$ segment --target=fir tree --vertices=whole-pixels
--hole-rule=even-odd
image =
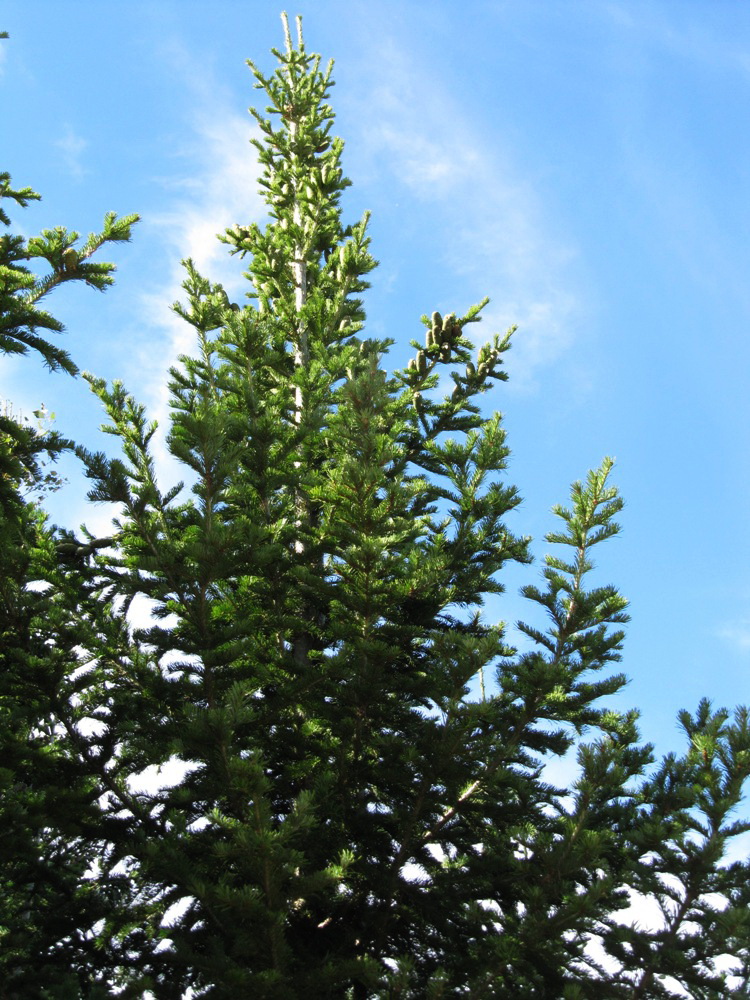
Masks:
[[[60,566],[55,537],[39,505],[39,497],[60,485],[51,463],[73,444],[50,428],[43,409],[32,418],[18,414],[6,402],[0,420],[0,778],[0,997],[93,997],[110,995],[106,982],[97,989],[98,979],[94,927],[110,910],[110,898],[83,877],[93,862],[92,845],[101,838],[100,815],[91,798],[98,792],[64,735],[56,705],[60,687],[70,682],[79,664],[78,650],[90,630],[86,592],[79,574]],[[2,199],[20,209],[40,196],[29,188],[14,190],[7,172],[0,176],[0,224],[7,230],[0,238],[0,355],[38,353],[48,368],[74,375],[78,370],[69,355],[45,335],[62,332],[62,323],[40,306],[48,294],[62,282],[81,281],[101,290],[111,283],[114,265],[89,259],[104,243],[128,240],[136,215],[120,219],[108,213],[103,230],[77,249],[78,234],[59,227],[28,239],[14,234]],[[46,265],[46,274],[37,274],[27,263]],[[101,602],[88,600],[88,608],[99,614]]]
[[[617,713],[606,702],[626,681],[610,668],[620,659],[627,604],[615,587],[590,584],[593,549],[616,534],[622,501],[610,481],[610,460],[572,487],[569,507],[559,507],[541,584],[524,591],[543,619],[521,626],[523,652],[481,614],[485,596],[501,594],[504,563],[529,561],[528,540],[513,535],[506,522],[520,495],[505,479],[508,452],[501,418],[482,409],[481,396],[506,377],[501,364],[511,335],[496,336],[477,350],[469,333],[483,309],[426,317],[409,366],[390,374],[383,365],[391,342],[365,338],[362,299],[372,267],[366,217],[349,226],[342,221],[342,142],[332,136],[331,68],[306,51],[298,21],[295,42],[285,19],[286,45],[271,76],[250,65],[269,106],[256,116],[268,225],[235,226],[222,238],[247,267],[249,304],[237,304],[186,260],[185,301],[174,308],[195,329],[196,351],[171,369],[170,451],[185,467],[187,486],[160,488],[151,444],[157,429],[125,387],[88,376],[122,450],[119,458],[79,451],[92,481],[91,500],[118,504],[113,556],[93,539],[58,538],[56,574],[49,574],[56,672],[30,681],[18,703],[29,704],[44,689],[52,733],[88,795],[79,827],[66,832],[68,846],[85,845],[96,863],[76,885],[95,902],[76,948],[97,944],[86,984],[128,997],[398,997],[604,998],[678,996],[730,996],[714,959],[728,951],[743,964],[733,995],[748,995],[747,863],[723,864],[729,842],[749,825],[732,819],[750,764],[750,733],[746,711],[681,713],[688,749],[654,766],[652,748],[639,742],[636,713]],[[665,927],[649,932],[619,919],[638,892],[662,906]],[[581,772],[571,788],[555,788],[545,778],[544,761],[576,748]],[[162,786],[136,792],[133,777],[162,768]],[[152,611],[149,624],[130,612],[145,597]]]

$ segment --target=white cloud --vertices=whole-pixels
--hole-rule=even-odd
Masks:
[[[154,764],[127,778],[127,784],[130,791],[136,794],[151,794],[161,789],[167,789],[178,785],[192,771],[200,765],[190,762],[186,762],[176,757],[173,757],[163,764]]]
[[[158,420],[160,428],[154,448],[162,489],[185,477],[185,471],[168,455],[165,438],[168,427],[168,370],[180,354],[194,352],[194,330],[171,311],[170,305],[182,297],[183,258],[192,257],[201,272],[213,281],[222,281],[229,294],[241,295],[243,265],[219,241],[216,235],[237,221],[247,222],[261,217],[264,209],[257,192],[257,171],[253,147],[249,146],[253,120],[228,108],[217,89],[217,97],[196,95],[196,107],[189,116],[190,131],[179,154],[179,171],[162,182],[164,192],[159,213],[145,212],[138,233],[147,228],[156,244],[152,257],[165,256],[172,262],[154,283],[136,299],[132,316],[133,350],[119,375],[138,400],[147,404],[149,418]],[[55,519],[70,525],[84,521],[93,534],[106,535],[111,531],[112,509],[85,503],[78,465],[61,461],[62,474],[74,485],[47,499]],[[24,358],[6,357],[0,368],[0,406],[5,398],[14,400],[15,411],[29,416],[41,403],[37,382],[27,383],[26,372],[31,369]],[[85,172],[80,158],[87,144],[69,128],[56,144],[70,173],[82,177]],[[149,334],[140,340],[140,330]]]
[[[515,389],[534,387],[537,370],[553,362],[570,346],[578,304],[565,271],[570,253],[544,229],[539,196],[517,171],[473,134],[464,113],[443,89],[437,78],[417,71],[404,54],[392,48],[368,58],[367,65],[377,69],[377,81],[362,80],[368,106],[363,135],[364,172],[405,193],[403,197],[433,204],[447,234],[437,251],[451,270],[473,288],[491,292],[493,301],[477,331],[478,339],[516,323],[520,327],[509,360]],[[164,431],[168,423],[167,369],[180,354],[193,351],[194,331],[170,311],[169,304],[181,297],[182,258],[192,257],[203,274],[224,284],[231,298],[243,294],[242,265],[215,236],[235,222],[261,221],[266,208],[257,190],[257,163],[250,139],[255,133],[252,117],[236,110],[238,99],[223,88],[205,64],[174,40],[165,42],[160,57],[185,88],[187,135],[177,153],[179,168],[162,181],[165,197],[157,214],[144,213],[144,222],[173,262],[162,277],[141,295],[138,320],[141,327],[154,332],[146,345],[134,351],[132,367],[138,381],[126,375]],[[157,445],[159,466],[169,481],[177,477],[177,469],[168,458],[162,437]]]
[[[53,143],[60,152],[62,163],[71,176],[78,180],[82,178],[89,172],[83,163],[83,155],[88,145],[87,141],[75,133],[69,123],[65,128],[64,135]]]
[[[548,296],[527,294],[519,287],[516,299],[504,299],[496,306],[493,301],[483,313],[483,331],[504,330],[517,325],[518,331],[513,340],[512,352],[506,362],[512,373],[512,380],[508,388],[524,391],[532,390],[536,385],[535,378],[539,369],[560,357],[572,344],[575,326],[575,317],[578,306],[575,296],[561,289],[549,290]],[[581,391],[586,391],[590,386],[586,370],[575,373]]]
[[[716,18],[710,8],[699,5],[683,9],[677,18],[669,5],[654,4],[649,0],[618,0],[601,5],[600,9],[619,29],[630,30],[640,43],[679,57],[698,66],[725,73],[736,73],[744,78],[750,75],[750,57],[744,32],[732,30],[733,19]]]
[[[266,209],[257,189],[258,168],[254,149],[249,143],[256,130],[249,114],[234,111],[236,101],[212,79],[202,64],[199,69],[188,54],[176,44],[167,48],[171,69],[183,78],[190,109],[186,115],[187,136],[177,154],[180,168],[161,181],[165,194],[160,212],[147,214],[143,224],[161,245],[171,262],[162,278],[140,295],[139,318],[142,325],[156,334],[137,352],[132,365],[141,379],[137,394],[147,403],[150,415],[158,421],[163,435],[157,441],[157,462],[168,479],[178,478],[176,468],[167,454],[163,434],[168,424],[167,370],[181,354],[194,352],[195,331],[169,308],[174,301],[185,299],[181,286],[185,273],[180,261],[191,257],[200,272],[213,282],[222,282],[229,295],[241,301],[246,283],[242,276],[243,262],[230,256],[227,248],[216,236],[235,223],[261,220]],[[151,373],[143,383],[142,372]]]
[[[733,622],[729,622],[717,630],[717,635],[742,653],[750,651],[750,619],[744,618]]]
[[[508,158],[493,150],[442,85],[437,74],[418,65],[392,44],[386,44],[375,61],[378,77],[368,95],[368,111],[362,139],[373,160],[395,191],[406,188],[405,197],[435,205],[435,215],[443,220],[445,237],[438,249],[453,273],[490,292],[493,304],[485,311],[482,331],[519,325],[511,362],[514,385],[529,388],[538,369],[555,361],[571,344],[579,303],[573,291],[569,265],[572,255],[570,248],[550,233],[542,220],[543,208],[539,194]]]
[[[227,248],[216,239],[217,233],[235,222],[261,218],[265,209],[257,190],[257,167],[255,153],[249,142],[254,131],[250,116],[219,107],[198,110],[193,119],[193,141],[187,155],[195,172],[191,175],[172,180],[173,201],[164,212],[151,219],[151,223],[163,229],[166,240],[181,257],[192,257],[200,270],[218,269],[223,271],[224,280],[230,283],[241,269],[234,265],[227,266]]]

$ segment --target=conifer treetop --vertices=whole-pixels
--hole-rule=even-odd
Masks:
[[[404,370],[386,371],[388,341],[364,340],[362,295],[372,268],[366,215],[352,226],[342,223],[342,141],[332,135],[331,68],[306,51],[298,19],[296,43],[284,15],[285,47],[269,75],[249,64],[268,105],[254,114],[268,224],[236,225],[222,238],[247,268],[248,301],[240,306],[187,260],[180,316],[194,329],[195,348],[170,369],[169,453],[185,468],[189,487],[162,488],[153,449],[155,425],[122,384],[92,378],[120,457],[83,453],[95,500],[118,505],[117,529],[105,540],[34,530],[41,591],[27,587],[24,549],[7,582],[0,687],[0,748],[21,778],[0,801],[23,856],[0,869],[2,885],[31,884],[40,915],[27,937],[26,897],[11,891],[0,917],[0,971],[19,973],[11,986],[33,984],[40,956],[73,970],[70,996],[132,996],[291,999],[302,996],[368,1000],[476,997],[583,999],[674,996],[665,969],[691,997],[726,996],[714,959],[729,949],[741,962],[744,996],[750,983],[748,864],[722,865],[726,845],[748,825],[732,821],[750,763],[748,712],[714,712],[706,702],[679,717],[690,747],[652,770],[652,746],[640,744],[636,711],[616,711],[627,603],[615,586],[592,583],[594,555],[618,533],[621,504],[608,459],[574,487],[557,517],[540,583],[523,589],[538,617],[519,626],[526,648],[514,650],[486,597],[502,595],[505,564],[529,561],[528,541],[508,528],[521,497],[506,475],[509,452],[502,417],[480,405],[483,393],[503,382],[508,332],[477,348],[468,334],[484,306],[423,316],[424,332]],[[633,891],[651,896],[666,916],[663,934],[618,921]],[[26,875],[59,848],[63,871],[55,886],[80,889],[58,923],[54,903],[70,897]],[[565,789],[550,784],[544,764],[576,748],[580,774]],[[134,777],[182,763],[180,781],[135,792]],[[151,620],[128,619],[133,600],[146,598]],[[65,797],[49,796],[54,776],[65,776]]]

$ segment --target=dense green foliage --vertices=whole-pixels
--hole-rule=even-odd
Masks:
[[[0,415],[0,810],[0,997],[54,996],[61,997],[95,996],[96,943],[90,929],[111,907],[105,895],[84,876],[92,861],[92,839],[101,841],[100,811],[95,807],[96,783],[65,739],[63,717],[56,708],[60,693],[78,666],[78,647],[87,633],[85,585],[60,563],[56,542],[37,503],[41,496],[59,483],[51,463],[73,444],[50,429],[43,410],[35,413],[36,421],[16,415],[7,403]],[[89,260],[104,243],[128,240],[136,215],[121,219],[108,213],[102,234],[92,234],[79,251],[77,233],[58,228],[27,239],[10,232],[11,220],[1,201],[21,208],[40,197],[30,189],[14,190],[8,173],[0,173],[0,224],[8,231],[0,237],[0,354],[38,353],[49,368],[76,375],[77,369],[68,354],[42,334],[62,332],[62,323],[40,307],[43,299],[62,282],[82,281],[102,291],[112,280],[113,265]],[[47,274],[37,275],[25,262],[46,263]],[[101,618],[101,603],[95,598],[92,605],[96,619]]]
[[[161,489],[151,445],[156,428],[125,387],[88,376],[119,446],[116,458],[77,449],[91,481],[91,499],[117,506],[112,539],[79,538],[50,530],[26,487],[45,475],[34,458],[68,445],[36,429],[3,426],[0,732],[2,846],[0,856],[0,997],[440,997],[603,998],[750,995],[748,863],[726,863],[731,840],[750,826],[733,818],[750,766],[748,712],[713,711],[707,702],[679,716],[688,749],[657,764],[636,730],[637,712],[619,714],[606,703],[626,682],[611,666],[620,659],[627,605],[615,587],[591,585],[592,550],[617,533],[620,502],[608,460],[572,488],[538,586],[525,587],[537,624],[521,624],[522,650],[481,614],[485,596],[501,594],[504,563],[529,561],[528,540],[513,536],[506,523],[520,496],[506,480],[507,448],[501,418],[480,406],[482,394],[502,380],[510,333],[477,349],[470,334],[484,302],[462,315],[424,317],[425,333],[406,369],[390,373],[383,367],[390,343],[364,338],[362,300],[371,268],[366,219],[347,227],[340,216],[342,142],[331,135],[330,73],[288,32],[273,75],[251,68],[270,105],[256,116],[268,225],[233,228],[223,239],[246,264],[250,304],[237,305],[186,261],[185,302],[174,308],[195,330],[196,350],[171,369],[170,452],[184,465],[187,486]],[[60,329],[36,304],[56,283],[76,277],[101,288],[112,266],[87,262],[102,242],[128,238],[132,221],[108,216],[104,231],[76,251],[77,235],[56,228],[35,240],[2,237],[2,351],[38,350],[47,364],[74,373],[72,361],[36,332]],[[556,788],[545,778],[544,762],[577,750],[579,769],[569,788]],[[623,911],[641,894],[662,908],[662,927],[637,926]],[[38,279],[21,262],[31,256],[49,261],[52,275]],[[731,986],[714,960],[727,953],[736,959]],[[22,205],[32,192],[13,192],[5,178],[3,193]]]

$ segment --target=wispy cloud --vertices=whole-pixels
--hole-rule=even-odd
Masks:
[[[377,67],[377,78],[369,95],[362,140],[385,181],[411,199],[435,206],[435,215],[443,220],[446,235],[439,249],[453,273],[491,294],[492,304],[485,314],[483,330],[518,325],[520,329],[512,357],[513,382],[529,389],[539,368],[554,362],[571,344],[575,316],[579,308],[570,273],[571,249],[564,240],[552,234],[544,222],[540,195],[512,162],[485,143],[477,127],[441,82],[438,74],[423,64],[418,66],[392,42],[388,42],[373,62]]]
[[[164,194],[159,212],[147,214],[143,223],[171,263],[159,280],[139,296],[139,321],[153,334],[134,359],[133,367],[152,374],[139,387],[139,393],[163,429],[167,426],[168,398],[166,371],[179,355],[194,351],[194,331],[169,308],[174,301],[184,299],[181,286],[185,274],[181,261],[189,257],[209,280],[221,282],[230,296],[241,298],[243,292],[242,265],[216,237],[231,225],[260,220],[265,207],[258,193],[256,156],[249,142],[255,131],[249,114],[236,112],[236,100],[227,95],[201,64],[177,44],[169,49],[171,67],[184,81],[188,106],[184,124],[185,132],[178,154],[179,167],[168,177],[160,179]],[[171,465],[162,438],[158,458],[165,471]]]
[[[736,621],[727,623],[716,631],[718,636],[737,650],[743,653],[750,652],[750,618],[744,618]]]
[[[258,219],[263,215],[264,206],[257,192],[257,166],[250,139],[254,132],[249,116],[239,114],[224,107],[200,108],[192,117],[193,134],[185,158],[190,172],[164,183],[171,199],[164,211],[151,217],[150,224],[161,228],[166,243],[182,258],[191,257],[200,269],[222,272],[222,280],[239,285],[237,275],[241,269],[227,264],[227,248],[217,240],[217,234],[234,223]]]
[[[403,192],[403,197],[433,205],[447,232],[439,251],[448,267],[469,286],[468,295],[490,291],[494,299],[482,325],[482,333],[516,324],[521,328],[511,358],[514,387],[534,387],[536,373],[568,348],[578,303],[567,279],[568,249],[545,229],[539,196],[510,163],[503,161],[473,133],[464,113],[436,79],[415,71],[404,53],[393,46],[368,58],[374,77],[361,88],[368,96],[367,126],[360,138],[357,171]],[[174,40],[163,51],[172,73],[184,81],[187,133],[178,151],[179,169],[163,181],[164,207],[143,221],[174,262],[160,281],[141,295],[140,320],[155,334],[133,360],[140,377],[139,393],[163,427],[168,410],[165,370],[178,355],[193,349],[193,331],[168,309],[168,304],[181,297],[181,259],[190,256],[204,274],[223,283],[231,297],[242,295],[241,265],[215,237],[232,223],[261,220],[266,209],[257,191],[257,164],[249,141],[255,130],[250,116],[237,111],[237,96],[226,92],[204,63]]]
[[[609,0],[600,6],[599,11],[621,29],[629,30],[644,45],[648,45],[661,52],[671,53],[693,63],[723,73],[737,73],[744,77],[750,76],[750,60],[745,33],[732,27],[739,24],[744,13],[736,17],[737,10],[728,9],[729,17],[706,16],[706,10],[700,5],[684,8],[677,19],[669,5],[655,4],[650,0]]]
[[[66,125],[64,135],[53,143],[60,152],[62,164],[72,177],[78,180],[82,179],[89,171],[83,163],[83,155],[88,145],[87,140],[76,134],[70,125]]]

